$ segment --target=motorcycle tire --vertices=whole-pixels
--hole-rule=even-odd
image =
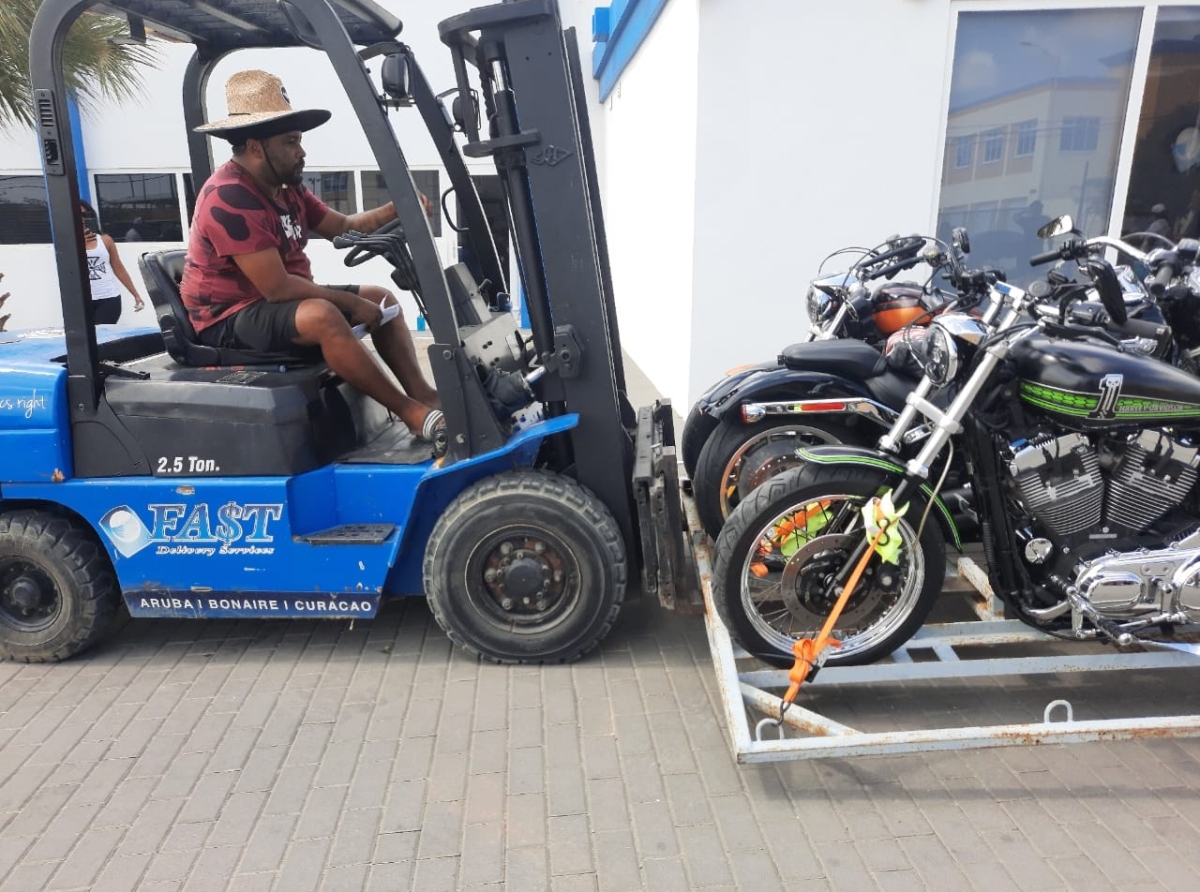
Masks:
[[[778,417],[748,425],[723,420],[708,438],[700,454],[693,480],[697,510],[706,532],[715,540],[729,515],[749,493],[770,478],[802,463],[795,451],[798,446],[840,444],[871,446],[879,438],[879,428],[867,429],[866,425],[849,426],[838,421],[801,419],[794,417]]]
[[[792,643],[803,637],[815,638],[841,591],[831,591],[828,581],[846,562],[865,533],[858,507],[889,487],[889,477],[872,468],[810,464],[778,475],[754,492],[735,509],[717,540],[714,556],[713,599],[718,615],[733,638],[748,652],[769,664],[783,668],[793,666]],[[935,512],[931,512],[917,535],[927,504],[924,493],[913,497],[898,524],[902,542],[895,566],[873,556],[834,629],[842,645],[827,651],[826,665],[868,664],[894,651],[920,628],[944,585],[946,561],[945,541]]]
[[[699,404],[695,404],[690,410],[684,424],[680,439],[680,452],[686,474],[689,479],[694,479],[700,454],[707,440],[720,422],[709,414],[701,412]]]

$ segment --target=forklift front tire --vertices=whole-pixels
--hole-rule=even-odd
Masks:
[[[480,481],[461,493],[441,516],[429,540],[423,567],[425,590],[434,617],[450,638],[470,653],[498,663],[553,663],[574,661],[593,649],[612,628],[624,598],[627,578],[627,562],[620,528],[604,504],[577,482],[549,471],[525,471],[495,475]]]
[[[0,658],[27,663],[56,662],[75,655],[98,641],[107,632],[116,608],[118,596],[116,580],[108,558],[91,531],[64,515],[43,510],[23,509],[0,515]]]

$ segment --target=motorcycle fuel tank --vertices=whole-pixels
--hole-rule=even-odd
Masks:
[[[1010,356],[1018,370],[1020,399],[1027,405],[1046,411],[1068,426],[1078,429],[1098,429],[1144,423],[1151,425],[1184,424],[1200,427],[1200,381],[1194,376],[1156,359],[1120,351],[1111,346],[1083,341],[1065,340],[1038,334],[1019,340],[1013,345]]]

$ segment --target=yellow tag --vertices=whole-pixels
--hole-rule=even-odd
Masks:
[[[907,511],[909,507],[907,503],[897,511],[893,503],[890,489],[883,496],[872,499],[861,509],[868,542],[872,542],[882,527],[886,526],[886,531],[874,548],[884,563],[897,564],[901,542],[898,521]]]

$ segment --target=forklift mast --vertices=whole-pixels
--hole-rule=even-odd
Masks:
[[[538,382],[548,416],[577,412],[581,418],[569,441],[567,461],[577,479],[600,496],[620,522],[632,552],[635,542],[630,521],[635,511],[630,486],[636,421],[628,399],[586,97],[574,29],[563,30],[556,0],[508,0],[503,4],[480,8],[447,19],[440,24],[441,39],[451,50],[460,99],[473,95],[468,65],[474,67],[481,89],[487,132],[481,133],[474,114],[461,114],[467,157],[493,157],[507,195],[513,236],[537,358],[548,373]]]

